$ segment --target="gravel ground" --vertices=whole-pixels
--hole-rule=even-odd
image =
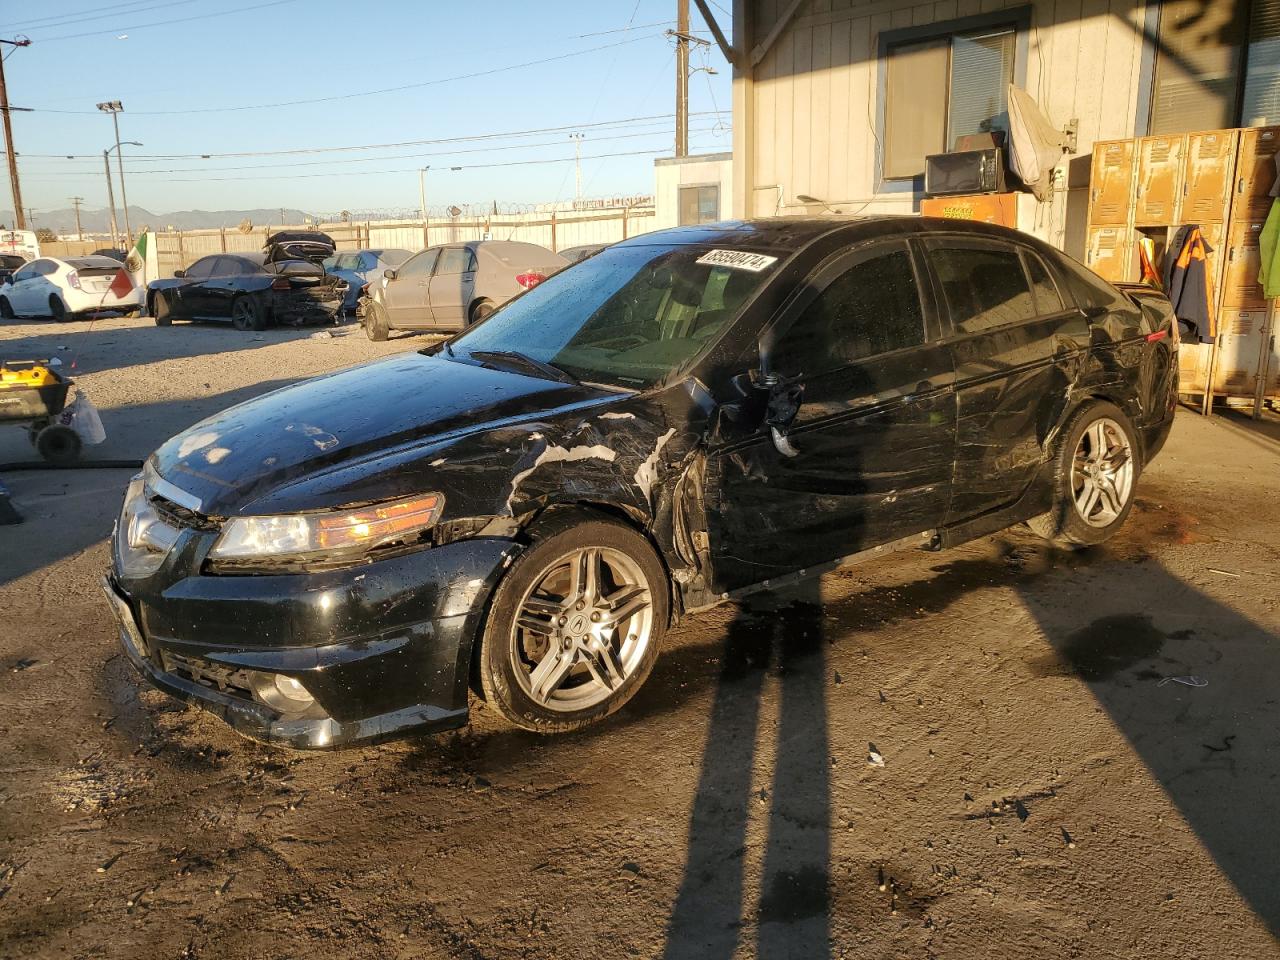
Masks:
[[[1072,555],[1051,551],[1015,530],[942,554],[906,553],[840,572],[768,603],[714,610],[675,630],[647,687],[614,719],[582,734],[548,740],[506,728],[481,707],[466,730],[339,753],[299,754],[250,744],[211,717],[142,686],[121,654],[96,582],[108,559],[106,540],[128,470],[4,473],[27,523],[0,531],[0,957],[692,957],[1201,958],[1276,956],[1280,916],[1280,697],[1280,546],[1280,421],[1181,414],[1167,450],[1142,479],[1136,513],[1108,546]],[[0,327],[5,356],[61,355],[100,408],[109,437],[91,456],[141,458],[170,434],[230,403],[318,372],[423,344],[423,337],[373,344],[348,326],[336,338],[179,325],[167,330],[123,320],[67,324],[13,323]],[[32,457],[21,431],[0,428],[0,463]]]

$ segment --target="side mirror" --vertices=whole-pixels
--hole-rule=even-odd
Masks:
[[[388,280],[395,280],[398,274],[397,270],[393,269],[384,269],[383,274],[384,278]]]
[[[177,270],[175,270],[173,274],[174,278],[185,278],[185,272],[182,268]]]
[[[799,412],[803,399],[804,388],[803,375],[787,378],[772,372],[754,375],[758,388],[768,391],[766,422],[775,448],[780,455],[789,458],[795,458],[800,452],[790,440],[788,432]]]

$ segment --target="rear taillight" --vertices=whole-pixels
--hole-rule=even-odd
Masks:
[[[1146,341],[1150,343],[1165,339],[1169,334],[1168,329],[1162,329],[1146,336]]]
[[[519,274],[515,277],[516,281],[523,289],[528,290],[547,279],[547,275],[533,271]]]
[[[69,286],[75,289],[82,289],[78,272],[72,271],[66,275],[66,279]]]
[[[291,289],[291,285],[289,280],[285,278],[278,278],[272,281],[271,290],[286,291]]]

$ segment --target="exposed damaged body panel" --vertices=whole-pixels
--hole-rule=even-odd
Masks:
[[[142,671],[167,690],[200,701],[199,677],[236,676],[252,702],[234,712],[239,730],[313,747],[464,720],[467,684],[490,664],[479,647],[507,602],[504,593],[547,534],[597,519],[639,534],[641,547],[609,546],[615,563],[598,605],[572,605],[568,588],[529,586],[529,630],[583,645],[582,684],[625,687],[627,629],[603,647],[602,634],[573,635],[640,596],[622,581],[650,561],[627,563],[626,550],[650,551],[663,572],[661,604],[671,620],[733,596],[903,547],[943,547],[1060,509],[1063,463],[1090,463],[1078,500],[1092,524],[1091,481],[1118,515],[1095,529],[1122,521],[1137,470],[1158,451],[1169,429],[1177,384],[1173,317],[1159,297],[1129,297],[1033,239],[980,225],[879,217],[866,221],[790,220],[722,224],[650,234],[615,246],[539,285],[449,343],[318,378],[231,408],[170,440],[155,452],[122,517],[110,590]],[[531,667],[536,694],[558,655],[540,640]],[[309,713],[278,713],[288,691],[307,698]],[[1061,536],[1088,536],[1088,525],[1059,529]],[[181,684],[164,664],[184,664]],[[244,717],[278,711],[256,726]]]

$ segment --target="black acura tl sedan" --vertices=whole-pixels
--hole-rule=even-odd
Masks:
[[[729,599],[901,547],[940,549],[1022,522],[1063,545],[1094,545],[1113,534],[1129,514],[1139,473],[1166,441],[1175,409],[1178,332],[1167,301],[1156,293],[1117,289],[1036,239],[989,225],[911,218],[757,220],[681,228],[631,238],[557,274],[447,342],[297,384],[232,408],[167,441],[128,488],[105,586],[129,660],[157,687],[216,712],[248,737],[300,747],[335,746],[465,723],[470,688],[518,726],[543,732],[571,730],[619,710],[652,672],[666,630],[681,617]]]

